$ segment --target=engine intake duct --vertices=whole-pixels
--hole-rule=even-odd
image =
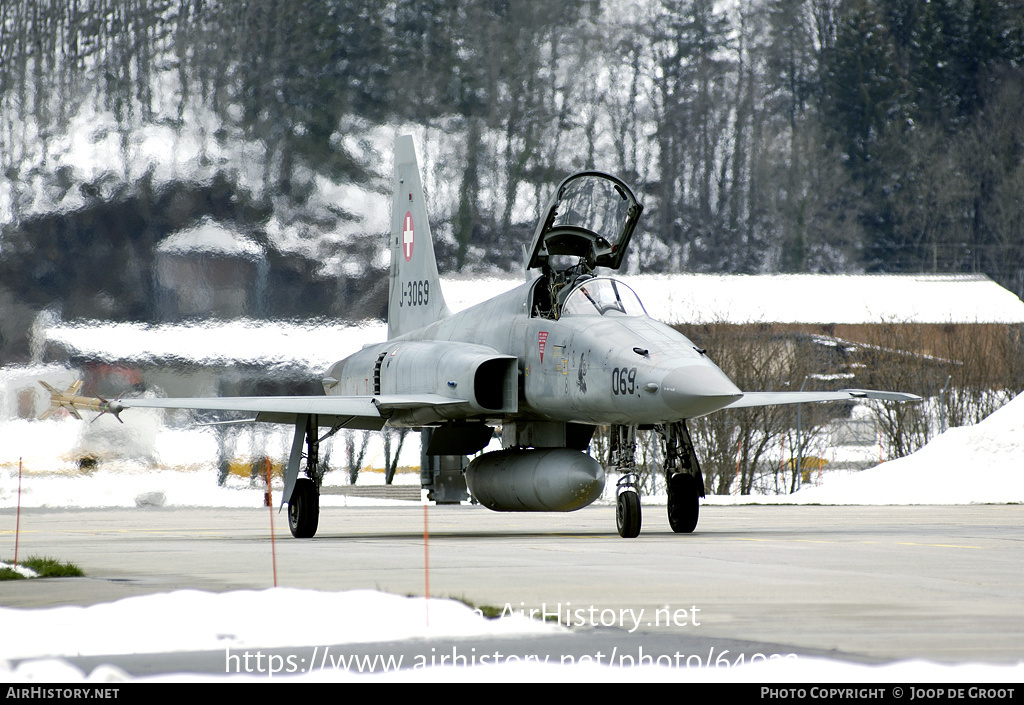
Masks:
[[[428,425],[445,418],[460,419],[473,415],[498,417],[518,411],[518,370],[516,357],[502,354],[487,346],[443,341],[408,341],[389,344],[377,365],[374,388],[379,394],[432,394],[461,400],[461,404],[417,413],[405,413],[394,419],[408,425]]]
[[[507,358],[492,358],[483,361],[478,365],[474,378],[474,393],[477,403],[485,409],[499,411],[506,407],[506,396],[510,391],[514,394],[515,388],[509,391],[507,381],[510,377],[514,380],[517,373],[515,361]]]

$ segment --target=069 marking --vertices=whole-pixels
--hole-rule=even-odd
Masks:
[[[636,391],[636,383],[637,367],[627,368],[613,368],[611,388],[613,395],[633,395]]]

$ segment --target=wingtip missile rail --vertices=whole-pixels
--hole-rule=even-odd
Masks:
[[[49,418],[58,410],[65,409],[77,419],[82,419],[79,410],[86,410],[99,412],[97,418],[107,413],[112,414],[121,424],[120,414],[124,407],[117,400],[109,401],[100,397],[93,397],[81,396],[77,394],[83,384],[81,380],[73,382],[65,391],[61,392],[44,381],[40,380],[40,384],[50,393],[50,407],[39,416],[40,421]]]

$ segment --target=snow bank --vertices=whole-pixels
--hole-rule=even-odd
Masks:
[[[951,428],[913,454],[846,477],[826,478],[820,487],[803,489],[791,496],[794,503],[851,504],[959,504],[1024,502],[1024,393],[974,426]]]
[[[404,597],[368,590],[333,592],[294,588],[273,588],[215,593],[187,590],[131,597],[108,603],[40,609],[0,608],[0,618],[6,638],[0,641],[0,659],[131,653],[161,653],[186,650],[217,650],[376,642],[413,638],[522,635],[541,636],[559,633],[566,628],[516,615],[489,621],[462,603],[447,599]],[[329,619],[285,620],[265,618],[287,604],[301,604],[309,614],[330,615]]]
[[[63,656],[210,650],[231,653],[263,648],[304,647],[314,644],[353,644],[421,638],[426,648],[432,638],[514,636],[535,639],[566,632],[565,628],[516,615],[487,621],[464,604],[450,600],[402,597],[368,590],[332,592],[290,588],[275,588],[266,590],[213,593],[190,590],[128,598],[92,606],[37,609],[0,608],[0,620],[10,638],[0,641],[0,680],[7,682],[117,682],[134,680],[119,668],[103,664],[87,674],[59,657]],[[555,682],[610,682],[635,681],[874,683],[1017,683],[1024,675],[1024,664],[1001,666],[978,664],[948,665],[916,660],[882,665],[866,665],[812,658],[781,659],[728,668],[672,668],[655,664],[626,668],[594,663],[547,663],[510,658],[496,665],[453,667],[421,667],[367,674],[333,668],[302,668],[299,676],[279,674],[276,678],[321,681],[379,680],[417,682]],[[313,614],[330,615],[329,619],[287,621],[263,618],[271,605],[301,604]],[[179,673],[139,680],[188,682],[267,679],[267,674],[205,675]],[[23,660],[16,667],[5,663],[4,659]]]

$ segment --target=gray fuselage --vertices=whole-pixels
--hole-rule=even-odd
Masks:
[[[535,293],[542,291],[543,279],[536,279],[480,304],[392,340],[368,347],[333,366],[328,376],[340,382],[326,392],[339,395],[385,393],[391,388],[466,400],[471,378],[473,360],[514,359],[515,400],[504,398],[501,404],[452,405],[435,421],[476,418],[498,423],[514,420],[546,420],[587,424],[655,424],[701,416],[723,408],[742,395],[724,373],[683,334],[644,315],[628,315],[619,311],[563,314],[557,319],[531,314]],[[388,362],[401,356],[417,358],[393,370]],[[394,425],[416,425],[431,421],[427,418],[401,419]],[[510,380],[494,380],[494,384],[512,393]],[[505,368],[497,364],[491,373],[501,375]]]

